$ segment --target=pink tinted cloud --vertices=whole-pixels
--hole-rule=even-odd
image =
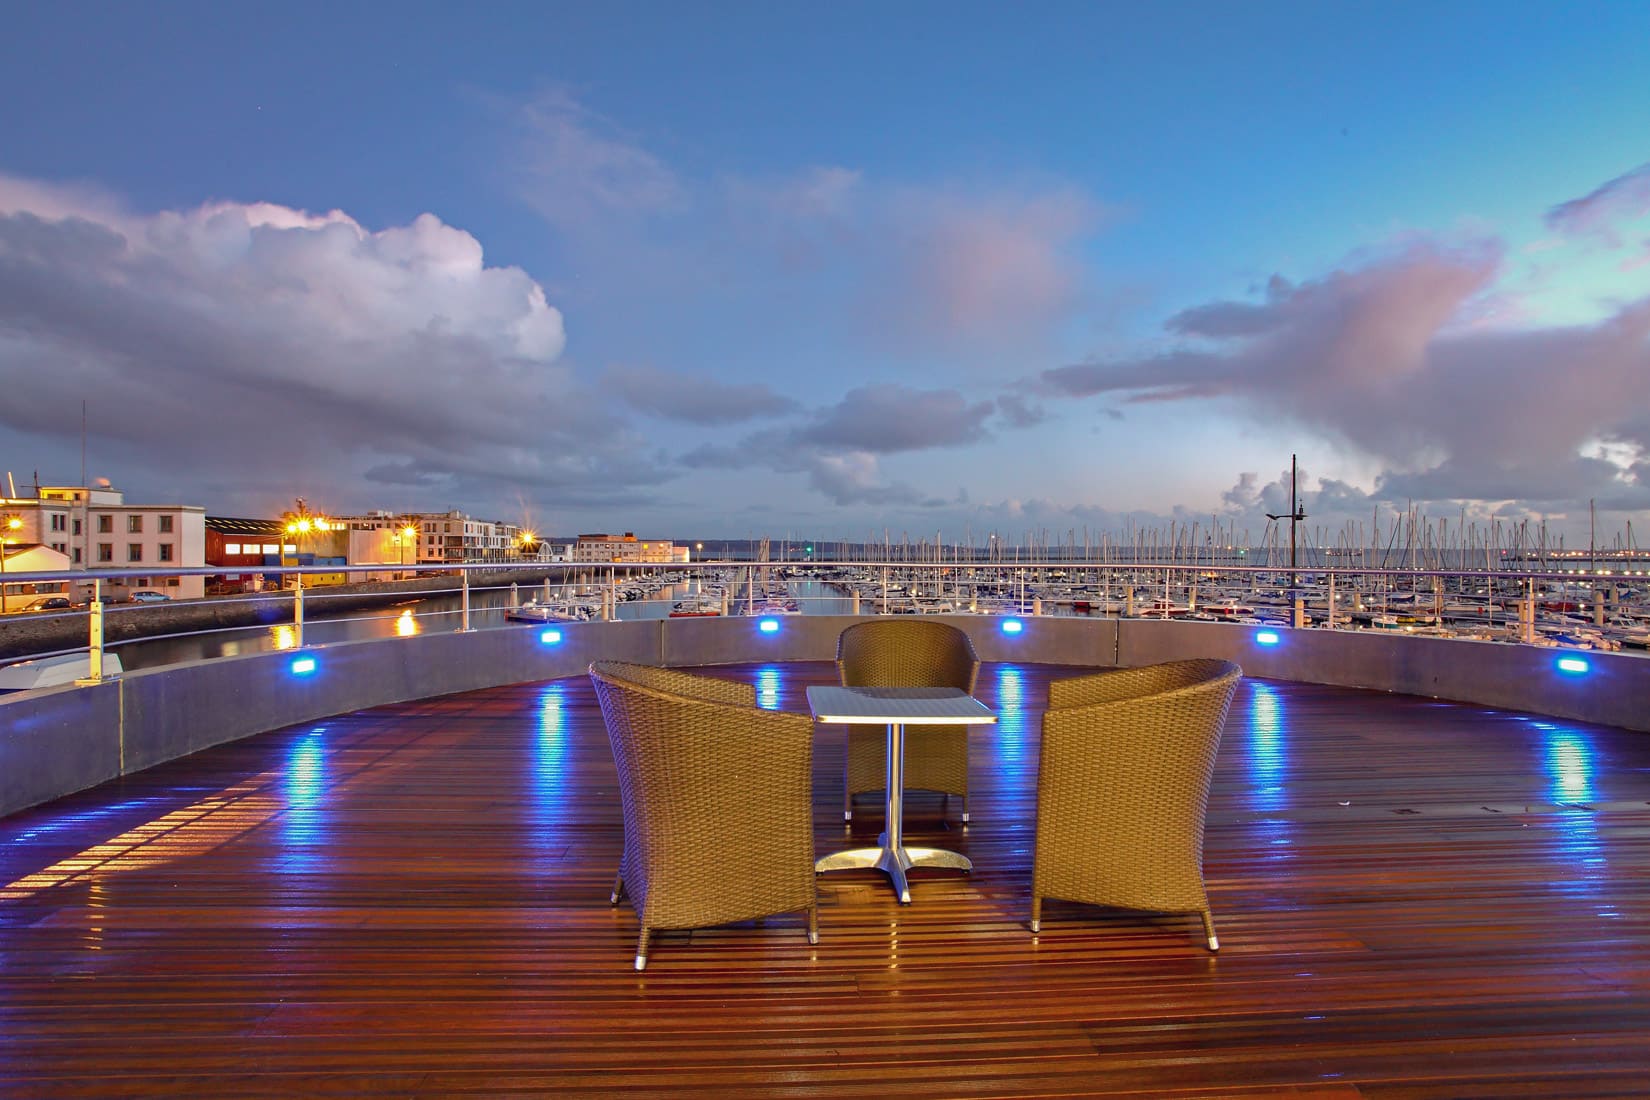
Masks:
[[[1605,182],[1588,194],[1553,207],[1546,216],[1546,223],[1550,228],[1567,236],[1588,236],[1596,238],[1615,248],[1622,243],[1619,228],[1621,223],[1650,214],[1650,162]]]
[[[1287,417],[1314,432],[1340,437],[1387,464],[1384,488],[1434,499],[1554,499],[1566,491],[1581,496],[1623,489],[1606,464],[1576,458],[1591,439],[1608,438],[1650,444],[1650,431],[1639,411],[1650,405],[1650,298],[1629,304],[1598,324],[1557,328],[1472,327],[1460,323],[1473,315],[1497,272],[1498,252],[1486,244],[1464,249],[1415,244],[1400,254],[1294,286],[1274,282],[1263,304],[1215,303],[1184,312],[1170,326],[1205,345],[1148,358],[1079,364],[1044,372],[1044,384],[1070,396],[1113,392],[1132,400],[1218,393],[1241,403],[1270,424]],[[1650,501],[1650,484],[1634,490]]]
[[[1041,336],[1072,312],[1084,296],[1084,268],[1076,248],[1102,218],[1100,206],[1075,189],[1063,188],[1037,193],[976,197],[907,189],[892,197],[888,210],[891,250],[886,278],[879,286],[885,304],[874,312],[907,338],[948,347],[982,347],[990,351]]]

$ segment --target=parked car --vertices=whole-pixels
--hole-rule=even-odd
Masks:
[[[24,605],[21,610],[26,611],[45,611],[68,610],[72,609],[72,603],[68,598],[60,596],[38,596]]]
[[[140,603],[148,603],[169,602],[172,598],[164,593],[152,590],[138,590],[130,593],[129,598],[131,602]]]

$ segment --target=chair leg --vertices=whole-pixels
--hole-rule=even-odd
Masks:
[[[815,945],[819,942],[817,922],[817,905],[808,907],[808,937],[810,945]]]
[[[637,972],[646,969],[648,950],[652,930],[644,925],[641,929],[638,941],[634,965]]]
[[[1030,926],[1030,930],[1034,933],[1040,932],[1040,915],[1042,903],[1042,898],[1037,896],[1033,896]]]
[[[848,791],[845,784],[843,804],[843,819],[845,823],[851,822],[852,816],[852,793]]]
[[[1202,919],[1206,936],[1208,949],[1211,952],[1218,952],[1219,945],[1215,930],[1211,911],[1205,910],[1200,914]]]
[[[610,906],[617,906],[623,895],[624,889],[622,872],[616,875],[613,887],[610,896]]]

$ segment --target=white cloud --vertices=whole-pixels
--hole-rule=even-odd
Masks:
[[[362,507],[360,478],[446,489],[446,498],[496,495],[500,485],[559,486],[572,493],[595,477],[619,487],[657,482],[661,476],[633,454],[634,442],[557,360],[565,344],[562,318],[536,282],[519,268],[488,267],[476,238],[428,213],[403,226],[370,230],[340,211],[317,215],[268,203],[219,203],[141,216],[44,184],[0,179],[0,364],[8,400],[0,404],[0,430],[41,442],[77,432],[80,400],[89,400],[104,460],[155,461],[201,479],[287,493],[302,485],[317,499],[346,492]]]

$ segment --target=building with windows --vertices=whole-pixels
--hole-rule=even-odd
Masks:
[[[429,566],[489,561],[548,560],[548,547],[541,541],[523,542],[524,529],[512,524],[477,519],[457,510],[442,513],[397,513],[381,511],[339,519],[353,532],[393,531],[391,540],[371,539],[359,543],[363,552],[378,555],[377,562]],[[353,556],[357,542],[352,540],[351,564],[376,564]]]
[[[688,546],[677,546],[668,540],[639,540],[631,531],[620,535],[600,533],[579,535],[573,547],[572,561],[580,563],[601,563],[624,562],[662,563],[685,562],[690,560]]]
[[[9,495],[0,499],[0,515],[22,521],[12,534],[18,543],[38,543],[67,557],[70,569],[99,570],[152,569],[151,574],[109,579],[104,586],[104,598],[116,602],[135,589],[159,589],[177,598],[199,597],[204,591],[203,577],[168,574],[169,569],[201,567],[205,562],[204,507],[179,504],[131,504],[104,478],[89,486],[33,486],[31,495]],[[77,592],[82,600],[88,593]]]

